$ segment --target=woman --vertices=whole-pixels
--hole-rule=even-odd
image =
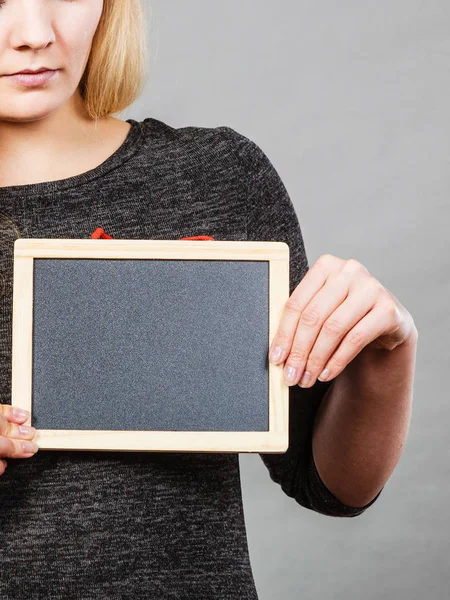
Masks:
[[[272,479],[301,506],[326,515],[351,517],[362,514],[375,501],[398,460],[409,417],[416,330],[409,313],[381,286],[372,286],[369,306],[367,270],[327,254],[309,270],[298,219],[288,193],[266,155],[254,142],[230,128],[172,127],[153,118],[123,121],[112,116],[128,107],[142,91],[146,59],[144,15],[139,0],[86,0],[62,2],[54,0],[4,0],[0,9],[0,207],[4,232],[2,251],[4,285],[0,321],[1,377],[0,452],[0,598],[110,598],[257,599],[248,555],[237,454],[191,453],[40,451],[32,447],[35,428],[19,430],[29,415],[15,415],[10,405],[11,367],[12,257],[14,237],[88,238],[99,225],[115,239],[173,239],[208,234],[215,239],[284,241],[290,245],[290,310],[285,312],[273,345],[282,345],[282,354],[273,362],[297,369],[290,384],[290,447],[285,454],[261,455]],[[314,329],[301,323],[302,299],[318,297],[326,279],[342,290],[344,273],[357,301],[341,315],[359,314],[359,318],[347,318],[345,334],[368,317],[364,344],[351,354],[345,344],[346,361],[323,382],[317,379],[336,346],[323,345],[309,382],[300,383],[301,372],[313,369],[313,363],[300,362],[298,348],[305,334],[313,335],[308,352],[311,357],[315,339],[328,340],[320,328],[326,315],[344,306],[342,293]],[[336,425],[331,424],[329,403],[313,440],[313,422],[327,390],[340,392],[346,384],[346,402],[333,395]],[[349,369],[358,380],[358,400],[367,400],[366,379],[380,383],[376,407],[362,401],[355,405]],[[342,461],[342,435],[355,444],[346,450],[348,462]],[[42,75],[11,75],[25,69],[36,70],[46,68]],[[382,293],[383,309],[368,312]],[[375,447],[378,463],[369,461]],[[320,457],[321,475],[315,466]]]

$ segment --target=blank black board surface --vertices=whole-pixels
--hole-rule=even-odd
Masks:
[[[267,431],[269,424],[268,399],[268,328],[269,270],[267,261],[148,260],[35,258],[34,263],[32,386],[33,405],[32,425],[39,429],[116,430]]]

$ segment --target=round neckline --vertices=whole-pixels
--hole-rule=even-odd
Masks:
[[[66,178],[52,181],[2,187],[0,185],[0,198],[10,198],[52,193],[66,190],[89,182],[96,178],[121,165],[135,154],[143,142],[144,136],[143,128],[144,122],[135,120],[130,118],[125,121],[131,125],[126,137],[120,146],[107,158],[99,165],[83,173]]]

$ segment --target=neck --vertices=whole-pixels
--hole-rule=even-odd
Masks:
[[[103,161],[111,152],[111,146],[119,146],[124,137],[124,122],[111,116],[94,121],[86,113],[81,98],[77,92],[60,110],[43,118],[26,121],[10,121],[0,120],[0,187],[29,184],[65,178],[88,170]]]

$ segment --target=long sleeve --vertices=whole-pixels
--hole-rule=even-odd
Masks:
[[[368,504],[362,507],[352,507],[344,504],[335,497],[321,479],[315,465],[312,450],[312,428],[315,415],[328,387],[334,383],[332,379],[329,383],[317,381],[311,388],[301,388],[297,385],[289,386],[289,447],[285,454],[260,454],[272,480],[280,485],[284,492],[302,506],[324,515],[346,517],[358,516],[374,503],[382,491]],[[294,206],[283,183],[271,162],[260,147],[243,135],[230,128],[224,128],[234,141],[242,176],[247,184],[248,211],[247,220],[247,239],[257,241],[281,241],[287,243],[290,249],[290,273],[289,296],[307,272],[309,267],[299,222]]]

